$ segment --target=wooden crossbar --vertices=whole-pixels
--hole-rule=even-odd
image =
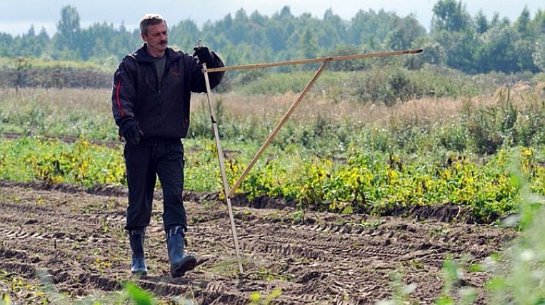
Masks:
[[[329,61],[336,61],[373,58],[377,58],[395,56],[410,54],[416,54],[424,51],[421,49],[408,49],[410,50],[391,51],[359,54],[347,55],[333,56],[309,59],[293,60],[287,61],[283,61],[271,63],[263,63],[243,65],[231,66],[220,67],[216,68],[208,68],[207,72],[209,73],[226,71],[243,70],[257,69],[280,66],[293,65],[313,63],[317,63]]]

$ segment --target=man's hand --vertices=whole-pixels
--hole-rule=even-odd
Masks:
[[[194,51],[193,56],[198,58],[201,63],[206,63],[207,65],[213,62],[213,56],[208,47],[202,46],[198,46],[194,48]]]
[[[129,144],[134,145],[138,144],[140,141],[141,136],[143,136],[143,132],[142,131],[139,127],[137,121],[131,118],[124,121],[121,125],[121,132],[123,137]]]

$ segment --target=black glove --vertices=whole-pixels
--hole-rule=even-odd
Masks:
[[[202,47],[195,47],[194,50],[193,56],[198,58],[201,63],[206,63],[207,65],[213,63],[213,55],[210,51],[208,47],[200,46]]]
[[[142,131],[139,127],[137,121],[131,118],[132,119],[127,119],[123,121],[120,127],[121,127],[121,133],[123,137],[129,144],[134,145],[138,144],[140,141],[141,136],[143,136],[143,132]]]

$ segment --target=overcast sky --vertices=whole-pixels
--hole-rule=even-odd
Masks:
[[[383,9],[388,12],[394,12],[401,18],[413,13],[423,26],[429,29],[432,15],[432,9],[437,0],[225,0],[148,0],[144,1],[134,0],[0,0],[0,32],[18,35],[26,33],[33,24],[37,33],[44,27],[50,36],[56,31],[56,24],[59,20],[62,7],[69,5],[75,7],[80,16],[80,25],[84,28],[96,22],[102,22],[113,23],[117,28],[122,22],[131,30],[136,28],[141,16],[148,12],[158,13],[164,16],[170,24],[175,24],[184,19],[190,19],[200,25],[209,20],[213,21],[221,19],[229,13],[233,14],[242,7],[248,15],[257,10],[260,14],[270,16],[278,12],[285,6],[289,6],[293,15],[298,16],[303,13],[309,13],[321,19],[328,8],[345,20],[350,20],[360,8],[365,11],[372,9],[376,11]],[[533,18],[538,9],[545,10],[545,0],[467,0],[462,2],[473,17],[480,10],[490,18],[496,13],[513,21],[517,18],[525,7],[529,9]]]

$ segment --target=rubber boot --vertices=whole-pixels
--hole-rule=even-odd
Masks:
[[[147,275],[147,269],[145,261],[144,246],[145,232],[145,228],[141,229],[129,230],[129,236],[130,244],[132,252],[131,273],[137,275]]]
[[[197,261],[195,257],[190,255],[184,255],[184,243],[183,228],[180,226],[175,226],[167,229],[167,244],[170,267],[170,272],[172,277],[179,277],[183,276],[186,272],[191,270],[195,268],[197,264]]]

